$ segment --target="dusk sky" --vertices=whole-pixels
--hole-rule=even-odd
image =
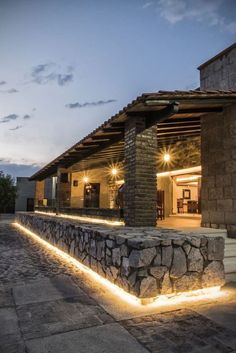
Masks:
[[[236,0],[119,0],[73,0],[0,0],[0,41],[1,45],[0,66],[0,169],[15,176],[28,176],[60,154],[119,110],[137,96],[145,92],[180,89],[196,89],[199,85],[199,74],[197,67],[202,63],[233,43],[236,37]]]

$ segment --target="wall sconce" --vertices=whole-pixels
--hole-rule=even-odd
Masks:
[[[84,178],[83,176],[83,181],[86,185],[89,181],[89,178],[85,176]]]
[[[163,157],[164,162],[166,162],[166,163],[170,162],[171,158],[171,157],[169,153],[165,153]]]
[[[116,168],[112,168],[111,173],[114,177],[115,176],[118,174],[118,170]]]

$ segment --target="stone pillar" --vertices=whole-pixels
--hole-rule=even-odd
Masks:
[[[118,189],[118,186],[116,184],[114,180],[110,180],[108,181],[109,189],[109,208],[113,209],[116,208],[117,208],[116,201]]]
[[[157,162],[157,130],[156,126],[146,129],[146,122],[144,117],[140,117],[130,117],[125,126],[125,150],[124,173],[125,184],[124,193],[124,218],[126,226],[138,227],[147,226],[156,226],[157,211],[156,198],[157,193],[156,184]]]
[[[227,229],[230,236],[236,236],[236,105],[234,104],[225,108],[222,114],[210,115],[202,118],[201,127],[201,148],[202,170],[202,186],[201,190],[202,220],[202,226],[216,228],[223,228]]]

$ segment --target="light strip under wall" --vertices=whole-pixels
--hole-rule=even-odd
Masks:
[[[77,220],[85,223],[104,224],[110,225],[113,226],[120,226],[124,225],[124,222],[122,221],[111,221],[104,219],[95,218],[83,216],[72,215],[60,213],[57,216],[56,213],[50,212],[46,212],[35,210],[34,213],[42,214],[43,215],[56,216],[68,219]]]
[[[161,295],[156,298],[152,298],[152,302],[141,299],[135,296],[130,294],[124,290],[92,270],[73,257],[66,253],[44,240],[37,234],[29,230],[17,222],[13,224],[25,234],[31,237],[39,243],[40,245],[45,247],[53,253],[60,257],[61,260],[68,264],[73,265],[87,275],[92,279],[98,283],[103,286],[119,299],[134,306],[142,307],[146,306],[150,307],[160,307],[174,305],[183,303],[188,302],[197,302],[203,300],[210,300],[219,298],[224,296],[226,294],[221,291],[219,286],[201,289],[182,293],[166,295]]]

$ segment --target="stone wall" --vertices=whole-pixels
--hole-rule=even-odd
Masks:
[[[30,181],[29,178],[25,177],[17,177],[17,185],[16,183],[17,189],[17,194],[15,204],[15,211],[27,211],[27,199],[29,198],[34,199],[35,197],[35,187],[36,182],[34,181]]]
[[[208,237],[191,233],[185,233],[174,230],[148,227],[144,228],[113,227],[78,223],[73,221],[67,221],[61,218],[37,215],[32,213],[17,213],[16,218],[19,223],[38,234],[42,238],[74,257],[90,268],[128,292],[140,298],[152,298],[162,294],[169,294],[177,292],[183,292],[200,288],[224,285],[224,269],[223,265],[224,249],[224,239],[220,237]]]
[[[202,188],[201,192],[202,206],[202,225],[207,227],[220,228],[227,228],[229,236],[236,236],[236,105],[232,105],[224,109],[223,114],[213,114],[202,118],[201,126],[202,152],[201,150],[202,160]]]
[[[236,90],[236,44],[230,51],[229,51],[215,60],[206,65],[200,66],[200,86],[201,90],[210,90],[214,89],[219,90]]]

